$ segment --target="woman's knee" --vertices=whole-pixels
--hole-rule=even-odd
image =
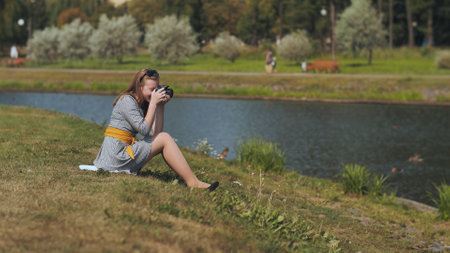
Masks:
[[[153,138],[156,140],[162,140],[164,142],[173,140],[174,139],[170,136],[171,135],[165,132],[161,132]]]

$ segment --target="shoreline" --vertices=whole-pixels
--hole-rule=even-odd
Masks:
[[[420,202],[415,200],[402,197],[395,196],[395,199],[398,204],[403,204],[423,213],[427,213],[436,214],[438,213],[438,209],[435,207],[425,203]],[[319,179],[331,180],[332,179],[321,178],[317,177],[305,176],[308,177]],[[21,106],[10,105],[6,105],[0,104],[0,106],[6,106],[19,107]],[[303,175],[297,172],[299,176],[303,176]],[[45,110],[47,109],[43,109],[41,110]]]
[[[264,72],[238,72],[204,71],[188,71],[166,70],[157,71],[161,74],[171,74],[180,75],[184,74],[193,75],[209,75],[232,76],[256,76],[279,77],[312,77],[355,78],[362,79],[366,78],[383,79],[419,78],[434,79],[450,79],[450,75],[442,74],[427,75],[421,74],[358,74],[336,73],[315,73],[299,72],[293,73],[289,72],[273,73],[268,74]],[[138,71],[130,70],[98,69],[84,69],[62,68],[10,68],[0,67],[0,71],[5,70],[19,72],[27,71],[32,72],[62,72],[83,73],[106,74],[111,73],[133,75]]]
[[[305,98],[283,97],[259,96],[232,95],[210,94],[176,94],[176,96],[184,98],[204,98],[227,99],[257,100],[280,101],[306,102],[331,103],[343,103],[366,104],[375,104],[398,105],[410,105],[433,106],[450,106],[450,102],[426,101],[400,101],[392,100],[370,99],[337,99],[315,98]],[[81,94],[108,95],[118,95],[118,92],[106,91],[79,90],[59,89],[19,88],[0,87],[0,92],[17,92],[56,93]]]

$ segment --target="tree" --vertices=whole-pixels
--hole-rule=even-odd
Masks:
[[[71,23],[63,26],[60,32],[59,41],[60,39],[59,51],[62,57],[66,58],[70,58],[83,59],[89,55],[91,51],[89,45],[88,41],[90,37],[93,32],[93,28],[90,24],[86,22],[82,23],[80,19],[76,19]]]
[[[277,49],[278,54],[284,59],[290,61],[294,61],[298,64],[312,53],[312,48],[308,38],[303,31],[297,31],[286,36],[282,38],[279,45]]]
[[[148,47],[149,53],[153,55],[157,59],[162,59],[171,63],[176,63],[192,55],[197,52],[198,48],[195,35],[187,17],[177,18],[174,14],[163,18],[156,19],[155,24],[148,24],[146,28],[145,43]]]
[[[407,16],[408,34],[408,45],[411,49],[414,45],[414,41],[413,26],[412,15],[411,4],[409,0],[405,0],[406,2],[406,12]]]
[[[27,15],[27,13],[25,5],[18,1],[14,0],[8,0],[4,1],[0,1],[0,45],[7,41],[11,43],[11,44],[18,41],[26,41],[26,33],[24,33],[24,27],[20,27],[16,22],[21,18],[25,18]]]
[[[90,47],[93,53],[97,56],[107,59],[116,58],[120,64],[123,62],[123,57],[127,54],[135,51],[139,43],[139,40],[142,34],[138,29],[134,19],[129,15],[125,15],[121,17],[114,17],[110,19],[104,14],[100,17],[100,21],[97,30],[95,30],[89,41]]]
[[[389,29],[389,49],[392,49],[393,47],[393,0],[388,0],[389,17],[388,25]]]
[[[156,18],[165,16],[163,9],[163,2],[156,0],[133,0],[128,3],[128,11],[136,20],[140,30],[144,31],[146,25],[153,23]]]
[[[222,57],[232,62],[239,57],[243,49],[243,42],[236,37],[232,35],[229,34],[229,32],[223,32],[219,34],[219,35],[213,42],[211,46],[211,49],[214,54]]]
[[[33,36],[29,41],[28,39],[27,48],[27,52],[31,59],[35,60],[39,62],[53,62],[58,58],[59,54],[59,30],[55,27],[48,27],[41,31],[36,31]]]
[[[58,15],[58,20],[57,25],[60,29],[63,25],[71,23],[73,21],[78,18],[81,19],[82,22],[84,22],[88,20],[88,18],[86,14],[82,12],[80,8],[70,8],[63,11]]]
[[[56,26],[58,21],[58,17],[59,15],[62,11],[72,7],[79,7],[75,1],[65,0],[46,0],[46,15],[48,18],[48,25],[51,26]]]
[[[352,5],[345,10],[338,21],[336,29],[336,35],[338,43],[345,49],[351,51],[355,54],[360,52],[365,49],[369,52],[368,64],[370,65],[372,61],[372,53],[374,48],[378,46],[383,46],[385,43],[385,36],[386,32],[384,31],[380,20],[376,14],[376,11],[370,6],[370,2],[367,0],[352,0]]]
[[[204,22],[198,22],[197,29],[194,25],[195,21],[191,19],[191,22],[195,31],[200,33],[201,39],[207,39],[216,37],[219,33],[223,31],[227,31],[233,34],[237,34],[237,24],[239,20],[243,13],[244,5],[241,0],[224,0],[220,1],[211,0],[203,2],[203,10],[199,18],[203,18]]]
[[[270,40],[275,39],[277,32],[277,5],[274,6],[271,0],[248,0],[237,25],[238,36],[246,43],[254,46],[258,45],[259,41],[263,39],[268,39]]]

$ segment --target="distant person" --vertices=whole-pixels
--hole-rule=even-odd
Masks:
[[[15,45],[14,45],[11,47],[10,54],[11,59],[17,59],[19,56],[18,50],[17,49]]]
[[[272,52],[270,49],[267,52],[266,56],[266,60],[265,65],[266,73],[272,73],[272,63],[273,59]]]
[[[182,177],[188,187],[209,189],[211,191],[216,189],[220,183],[216,182],[211,184],[200,181],[192,171],[182,153],[172,137],[167,133],[163,132],[165,104],[170,101],[173,91],[163,87],[159,86],[159,75],[156,70],[148,69],[143,69],[136,73],[134,78],[129,87],[124,91],[118,95],[113,104],[113,108],[109,126],[108,126],[104,135],[104,141],[94,162],[96,168],[114,172],[115,171],[130,172],[134,174],[138,173],[143,166],[158,154],[162,155],[165,161],[178,175]],[[145,137],[141,140],[135,141],[135,135],[138,133]]]
[[[276,72],[276,65],[277,67],[276,57],[273,57],[272,64],[271,62],[272,66],[272,72]]]
[[[305,61],[303,61],[301,67],[302,65],[302,70],[303,72],[307,72],[307,62]]]

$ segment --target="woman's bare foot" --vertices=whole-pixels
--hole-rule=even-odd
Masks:
[[[217,181],[212,184],[205,183],[200,181],[197,181],[197,182],[191,185],[188,185],[188,187],[193,188],[210,189],[208,190],[213,191],[219,186],[219,182],[217,182]]]
[[[211,184],[205,183],[201,181],[198,181],[191,184],[186,185],[191,188],[206,188],[210,187]]]

